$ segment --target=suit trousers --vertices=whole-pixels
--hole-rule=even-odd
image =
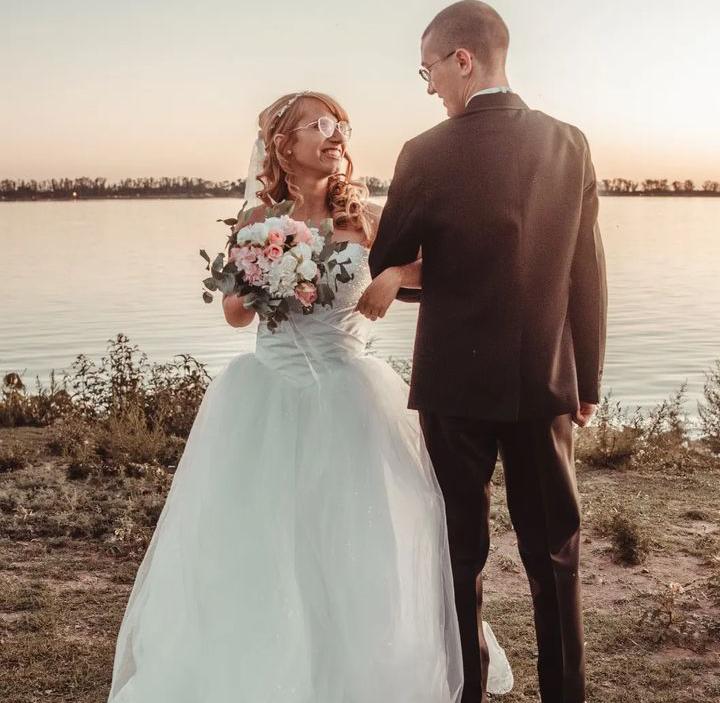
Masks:
[[[585,657],[579,572],[580,508],[575,478],[572,422],[570,414],[547,418],[510,422],[448,416],[420,409],[420,420],[425,440],[445,502],[456,603],[462,647],[464,679],[462,703],[487,703],[488,648],[482,631],[482,574],[489,552],[489,520],[491,479],[499,451],[503,465],[509,514],[517,537],[518,550],[528,578],[531,592],[538,653],[537,668],[542,703],[583,703],[585,692]],[[502,633],[502,622],[495,625]]]

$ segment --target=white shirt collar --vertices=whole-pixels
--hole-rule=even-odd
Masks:
[[[513,91],[507,86],[497,86],[488,88],[478,91],[469,97],[466,103],[465,108],[473,98],[479,95],[497,93],[512,93]]]

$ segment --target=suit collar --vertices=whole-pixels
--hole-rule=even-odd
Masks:
[[[490,109],[521,109],[525,110],[529,109],[526,103],[515,93],[499,93],[494,93],[477,95],[471,99],[465,111],[467,113]]]

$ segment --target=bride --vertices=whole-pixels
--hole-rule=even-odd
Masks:
[[[339,286],[332,309],[317,307],[312,315],[293,314],[273,333],[260,321],[255,353],[237,355],[211,381],[201,403],[156,528],[135,580],[117,638],[109,703],[460,703],[463,669],[442,496],[426,450],[415,413],[406,409],[407,386],[388,364],[366,353],[370,321],[355,308],[363,294],[393,289],[384,274],[371,282],[367,261],[380,210],[364,200],[365,189],[352,181],[352,163],[346,149],[350,133],[347,113],[325,94],[307,92],[281,97],[260,114],[261,138],[268,152],[262,162],[260,199],[267,204],[289,198],[296,202],[293,218],[318,222],[330,216],[334,222],[333,240],[348,242],[339,256],[354,279]],[[485,622],[490,648],[489,692],[504,693],[512,686],[512,670]],[[223,298],[224,318],[234,327],[249,325],[255,315],[236,296]]]

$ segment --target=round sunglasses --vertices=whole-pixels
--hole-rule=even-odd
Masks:
[[[350,139],[352,132],[352,126],[345,120],[338,121],[330,117],[324,116],[312,122],[289,131],[293,132],[315,126],[326,139],[332,137],[336,129],[346,139]]]

